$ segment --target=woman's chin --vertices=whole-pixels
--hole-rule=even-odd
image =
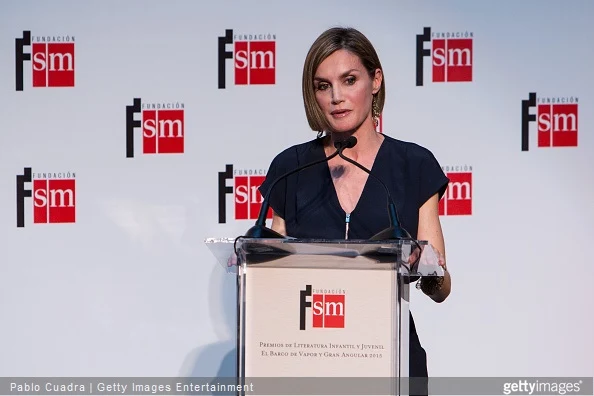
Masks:
[[[351,134],[357,129],[351,125],[347,126],[348,125],[331,125],[330,132],[336,134]]]
[[[359,124],[351,122],[342,122],[344,123],[334,121],[329,123],[331,133],[342,134],[353,134],[361,129],[365,125],[365,121]],[[374,131],[376,126],[373,126]]]

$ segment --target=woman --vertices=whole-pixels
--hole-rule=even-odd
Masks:
[[[363,165],[387,185],[394,200],[403,226],[414,238],[428,241],[439,252],[441,265],[445,268],[445,247],[438,212],[438,202],[447,187],[448,180],[430,151],[413,143],[404,142],[376,132],[375,124],[383,109],[385,97],[385,83],[381,64],[373,46],[363,34],[353,28],[332,28],[321,34],[312,45],[305,61],[302,84],[305,111],[311,128],[319,133],[317,139],[286,149],[273,160],[260,191],[265,193],[273,180],[282,174],[299,166],[331,155],[335,150],[334,143],[355,135],[357,142],[356,146],[345,151],[345,155]],[[300,238],[367,239],[390,226],[385,204],[386,195],[382,186],[374,180],[368,180],[368,174],[337,156],[328,162],[307,169],[287,178],[275,187],[270,197],[273,214],[272,229],[284,235]],[[409,372],[410,377],[427,377],[426,354],[419,342],[411,315],[410,359]],[[439,283],[422,280],[422,290],[438,303],[444,301],[450,293],[451,277],[447,271]]]

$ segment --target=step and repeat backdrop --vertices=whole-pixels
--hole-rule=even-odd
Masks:
[[[235,358],[235,278],[221,267],[203,242],[208,237],[235,237],[251,227],[258,213],[262,197],[256,192],[273,157],[286,147],[315,138],[308,128],[301,95],[302,66],[309,47],[319,34],[331,26],[353,26],[367,35],[376,48],[384,68],[388,96],[378,131],[429,148],[452,181],[439,207],[453,283],[451,298],[438,305],[414,288],[411,305],[432,376],[594,376],[593,262],[594,186],[594,53],[592,48],[594,4],[590,1],[363,1],[90,1],[4,1],[0,7],[0,344],[0,373],[5,376],[193,376],[234,375]]]

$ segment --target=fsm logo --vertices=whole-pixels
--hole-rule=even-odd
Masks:
[[[218,177],[219,219],[218,223],[226,223],[227,208],[226,199],[227,194],[232,194],[234,201],[234,218],[237,220],[257,219],[264,199],[258,189],[264,181],[266,177],[266,171],[261,169],[234,169],[233,164],[227,164],[224,172],[219,172]],[[266,218],[272,219],[272,209],[269,208]],[[227,186],[227,180],[233,179],[233,186]]]
[[[185,134],[184,121],[184,104],[179,102],[173,103],[145,103],[139,98],[134,98],[132,105],[126,106],[126,158],[134,158],[135,149],[134,138],[135,128],[142,128],[142,154],[177,154],[184,153],[184,138]],[[135,119],[136,113],[141,113],[140,121]]]
[[[276,60],[276,35],[270,34],[234,34],[232,29],[226,29],[224,36],[218,37],[218,89],[226,89],[226,59],[232,59],[234,67],[234,81],[235,85],[258,85],[275,84]],[[233,51],[227,50],[227,45],[233,45]]]
[[[442,168],[446,175],[450,180],[446,191],[439,203],[439,216],[466,215],[472,215],[472,166],[464,165],[466,166],[444,166]]]
[[[31,31],[23,31],[23,38],[15,38],[15,87],[16,91],[23,91],[24,85],[24,64],[27,60],[32,62],[32,87],[74,87],[75,83],[75,53],[74,36],[35,36],[31,35]],[[31,46],[30,52],[26,52],[25,49]]]
[[[312,285],[306,285],[305,289],[300,291],[300,330],[306,330],[307,326],[307,309],[311,309],[312,314],[311,319],[311,327],[316,328],[345,328],[345,291],[342,289],[312,289]],[[307,301],[310,296],[311,300]]]
[[[416,39],[416,86],[423,86],[424,80],[424,58],[427,57],[431,58],[432,82],[468,82],[472,81],[473,71],[473,32],[454,32],[438,33],[432,32],[430,27],[424,27],[422,34],[418,34]],[[431,49],[425,49],[425,43],[430,41]]]
[[[32,211],[33,223],[75,223],[75,172],[68,172],[36,173],[32,172],[32,167],[24,168],[23,175],[16,175],[17,215],[17,227],[24,227],[26,214],[25,205],[25,198],[32,198],[33,207]],[[32,188],[27,188],[26,183],[32,183]]]
[[[529,151],[530,133],[530,122],[537,122],[537,147],[578,147],[578,97],[548,97],[542,98],[537,96],[536,92],[530,92],[527,100],[522,100],[521,151]],[[536,107],[536,114],[531,114],[530,108]]]

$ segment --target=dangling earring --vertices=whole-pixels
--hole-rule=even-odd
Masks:
[[[377,102],[377,98],[374,94],[372,102],[372,116],[374,120],[375,127],[377,128],[379,124],[380,111]]]

